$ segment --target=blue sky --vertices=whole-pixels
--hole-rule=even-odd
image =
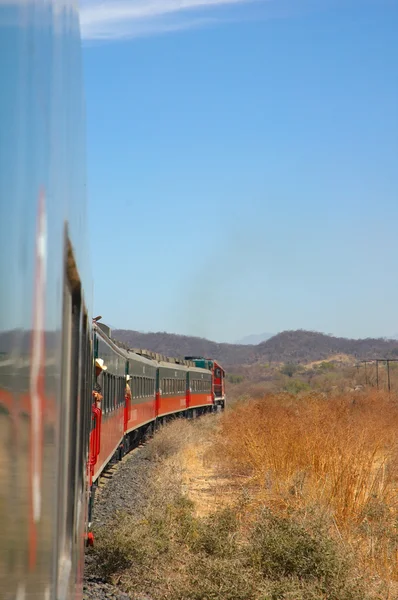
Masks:
[[[302,328],[353,337],[382,336],[398,332],[398,39],[398,0],[265,0],[232,2],[225,0],[146,0],[112,1],[83,0],[81,14],[87,110],[88,187],[94,284],[94,310],[115,327],[198,335],[221,341],[232,341],[251,333]]]

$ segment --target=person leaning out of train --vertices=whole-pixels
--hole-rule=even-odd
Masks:
[[[129,382],[131,378],[130,375],[127,375],[126,378],[126,382],[125,397],[126,401],[130,400],[131,401],[132,396],[130,387]]]
[[[94,401],[96,402],[97,408],[101,408],[101,402],[103,398],[102,393],[102,377],[103,373],[107,370],[107,366],[104,363],[103,359],[97,358],[95,362],[95,371],[96,381],[94,386],[93,395]]]

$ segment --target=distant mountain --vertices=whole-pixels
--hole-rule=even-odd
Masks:
[[[265,341],[269,339],[275,335],[276,334],[267,333],[264,333],[260,334],[253,334],[246,336],[241,339],[236,341],[235,343],[237,344],[244,345],[256,345]]]
[[[398,340],[372,339],[373,338],[355,340],[330,336],[321,333],[301,330],[291,331],[284,331],[257,345],[250,345],[217,343],[201,338],[170,334],[165,332],[155,333],[143,333],[127,330],[114,330],[112,334],[113,338],[122,342],[133,348],[139,348],[151,350],[165,355],[181,357],[189,355],[195,355],[211,357],[219,360],[224,365],[252,364],[258,362],[289,362],[304,363],[326,359],[333,354],[346,354],[358,359],[398,357]]]
[[[350,355],[356,359],[389,358],[398,358],[398,340],[387,340],[382,338],[350,339],[332,336],[316,332],[301,330],[294,331],[285,331],[260,344],[256,348],[259,356],[266,358],[270,362],[292,362],[303,363],[327,359],[330,355],[339,354]]]

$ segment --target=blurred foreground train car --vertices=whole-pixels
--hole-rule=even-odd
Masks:
[[[1,242],[0,263],[0,597],[5,600],[63,600],[80,597],[84,558],[84,541],[87,522],[89,437],[91,425],[92,346],[91,327],[91,281],[88,261],[85,186],[85,130],[79,17],[76,1],[7,0],[0,3],[0,237]]]

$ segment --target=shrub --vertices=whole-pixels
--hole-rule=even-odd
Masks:
[[[298,370],[298,366],[296,364],[292,363],[285,363],[280,370],[281,373],[288,376],[288,377],[292,377],[296,372]]]

